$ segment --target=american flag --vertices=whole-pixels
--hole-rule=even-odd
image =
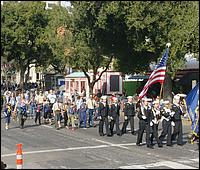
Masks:
[[[148,80],[143,89],[139,95],[139,99],[143,98],[146,94],[150,86],[158,82],[163,83],[164,83],[165,75],[166,71],[166,67],[168,56],[169,48],[167,48],[159,63],[156,67],[154,71],[151,74]]]

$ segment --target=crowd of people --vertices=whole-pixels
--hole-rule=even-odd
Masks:
[[[121,136],[127,132],[127,127],[130,121],[131,133],[133,135],[137,135],[137,145],[141,147],[144,131],[146,132],[146,144],[148,148],[153,148],[154,137],[159,147],[163,147],[163,141],[167,135],[167,146],[172,146],[172,141],[177,138],[177,145],[183,145],[182,122],[181,116],[186,112],[183,104],[181,104],[179,95],[174,96],[172,105],[169,101],[160,100],[159,97],[152,99],[145,97],[139,100],[138,96],[129,96],[125,98],[115,94],[111,96],[91,95],[88,97],[80,95],[76,91],[69,96],[62,92],[57,92],[53,90],[48,91],[27,91],[24,94],[20,91],[5,91],[3,95],[3,103],[2,103],[5,122],[6,123],[5,127],[8,131],[11,120],[19,122],[20,128],[24,128],[25,121],[28,119],[33,119],[36,125],[47,124],[52,125],[54,124],[56,129],[64,128],[74,130],[78,128],[88,129],[86,128],[96,127],[96,122],[98,122],[98,131],[100,136],[108,135],[109,137],[115,135],[114,126],[116,129],[116,135]],[[139,129],[136,134],[135,127],[135,117],[138,117],[139,121]],[[158,129],[159,123],[162,123],[162,131],[159,136]],[[120,130],[120,117],[123,117],[123,124]],[[106,133],[103,132],[105,128]]]

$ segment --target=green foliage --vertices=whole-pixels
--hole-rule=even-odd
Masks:
[[[59,73],[66,74],[65,69],[66,71],[66,67],[68,64],[68,58],[65,54],[66,50],[68,50],[71,46],[72,39],[71,28],[72,20],[71,22],[71,17],[66,8],[59,6],[54,6],[52,10],[47,10],[47,13],[49,21],[48,25],[45,30],[45,32],[43,36],[50,49],[52,53],[50,57],[48,59],[48,63],[52,65]],[[62,26],[64,30],[63,35],[60,35],[57,30]]]
[[[46,62],[45,56],[48,56],[49,50],[47,45],[41,38],[46,26],[47,26],[48,22],[45,12],[45,2],[25,1],[27,2],[15,3],[11,2],[7,2],[2,6],[1,11],[1,35],[2,47],[1,45],[2,51],[2,56],[6,58],[8,61],[14,60],[15,65],[18,70],[20,70],[23,75],[25,71],[31,63],[35,63],[39,65],[45,65],[45,60]]]
[[[148,66],[151,61],[157,61],[161,57],[167,42],[169,42],[173,45],[170,47],[169,68],[169,73],[174,74],[176,70],[182,68],[185,61],[183,56],[188,52],[198,53],[199,41],[199,5],[198,7],[199,2],[178,2],[174,1],[168,2],[159,1],[155,2],[149,1],[120,1],[118,2],[107,2],[101,12],[103,14],[99,18],[99,23],[102,29],[107,30],[110,34],[115,33],[118,37],[115,46],[117,47],[117,51],[115,51],[115,56],[119,58],[119,65],[122,72],[139,72],[148,69]]]

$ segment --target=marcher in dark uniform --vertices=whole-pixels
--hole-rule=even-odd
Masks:
[[[107,136],[111,136],[109,127],[108,116],[109,110],[109,106],[107,102],[107,96],[103,96],[101,97],[103,101],[99,103],[99,107],[98,112],[99,116],[97,117],[100,119],[99,124],[99,135],[102,136],[104,135],[103,130],[104,124],[105,122],[106,130],[106,134]]]
[[[151,141],[151,145],[153,145],[153,139],[155,136],[156,142],[157,140],[158,147],[162,147],[162,145],[158,137],[158,126],[161,119],[160,106],[160,102],[159,100],[155,100],[153,103],[152,113],[150,125],[151,127],[151,135],[150,139]]]
[[[109,112],[109,116],[111,120],[110,125],[110,130],[112,136],[113,134],[113,130],[115,124],[116,127],[116,131],[117,135],[119,135],[120,137],[121,133],[119,126],[119,122],[120,110],[120,104],[119,106],[117,97],[114,97],[113,99],[113,103],[111,104]]]
[[[172,127],[173,121],[172,123],[172,118],[174,114],[174,112],[172,112],[171,107],[169,101],[164,101],[163,103],[164,105],[162,109],[161,108],[162,122],[162,130],[163,128],[161,135],[159,137],[161,144],[167,134],[167,146],[172,146],[171,137],[172,131]]]
[[[173,115],[173,120],[175,124],[174,129],[172,136],[172,142],[174,139],[175,141],[178,134],[177,142],[177,145],[181,145],[182,147],[183,143],[183,140],[182,125],[181,115],[183,115],[182,108],[182,106],[180,104],[180,96],[176,95],[175,95],[173,100],[172,111],[175,112],[174,117]]]
[[[131,132],[134,136],[136,133],[134,130],[134,121],[135,111],[135,107],[133,103],[133,97],[131,96],[129,96],[127,97],[128,101],[125,105],[124,110],[124,121],[122,129],[122,134],[126,133],[126,129],[129,122],[130,122],[131,128]]]
[[[147,99],[146,97],[142,99],[143,101],[139,107],[137,108],[137,112],[139,120],[139,127],[137,141],[136,145],[140,146],[141,142],[142,144],[142,139],[144,131],[145,129],[146,133],[146,141],[147,147],[152,148],[153,150],[153,146],[150,143],[150,121],[152,112],[151,108],[148,104],[148,101],[151,101],[151,99]]]

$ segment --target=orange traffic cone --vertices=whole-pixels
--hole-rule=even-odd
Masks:
[[[23,164],[22,151],[22,144],[17,144],[16,158],[16,165],[17,169],[23,169]]]

